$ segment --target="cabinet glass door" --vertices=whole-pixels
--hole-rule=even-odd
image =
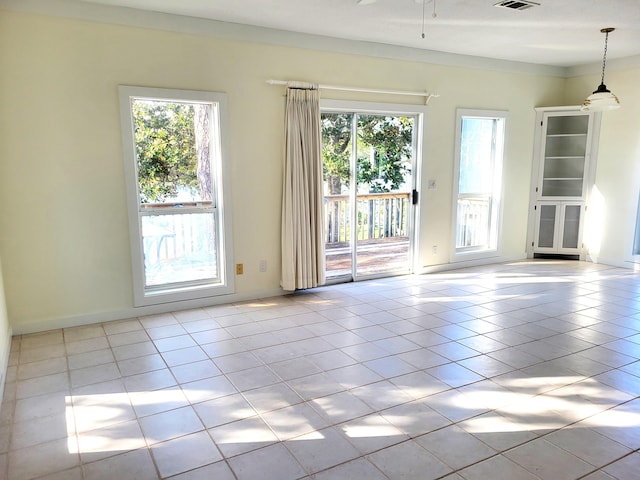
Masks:
[[[583,197],[585,167],[587,155],[587,143],[589,123],[589,114],[581,114],[577,115],[547,116],[543,164],[541,197]]]

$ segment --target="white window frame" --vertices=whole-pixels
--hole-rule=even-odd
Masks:
[[[229,184],[226,149],[227,99],[224,93],[129,86],[119,86],[120,110],[130,238],[134,301],[136,307],[191,300],[205,297],[232,294],[235,290],[233,271],[232,233],[230,194],[222,187]],[[216,106],[217,118],[211,123],[217,126],[218,135],[212,135],[212,150],[220,153],[213,158],[211,166],[214,185],[215,199],[215,218],[218,237],[217,242],[219,278],[214,282],[185,282],[166,286],[166,288],[145,288],[144,255],[141,224],[141,211],[139,204],[138,176],[134,127],[131,105],[134,99],[141,99],[182,102],[208,103]]]
[[[491,257],[499,255],[502,218],[502,204],[501,197],[503,189],[502,177],[506,144],[506,139],[508,112],[495,110],[457,109],[456,114],[455,156],[453,177],[452,226],[452,255],[453,261],[466,261]],[[491,198],[488,241],[487,245],[472,247],[457,247],[458,206],[460,171],[462,130],[462,123],[464,118],[472,118],[500,120],[502,128],[496,132],[494,139],[493,180],[493,190]]]

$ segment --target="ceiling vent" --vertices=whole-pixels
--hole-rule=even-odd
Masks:
[[[535,6],[539,6],[541,4],[525,0],[504,0],[493,5],[496,7],[501,7],[510,9],[515,10],[525,10]]]

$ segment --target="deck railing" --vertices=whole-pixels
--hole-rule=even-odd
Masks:
[[[142,211],[157,210],[171,210],[171,215],[143,215],[143,229],[145,236],[144,249],[147,263],[151,264],[200,254],[204,251],[210,252],[214,244],[214,234],[209,215],[187,214],[181,214],[183,208],[196,207],[210,207],[210,202],[196,203],[142,205]],[[356,195],[357,213],[357,241],[378,240],[406,240],[408,236],[410,204],[410,192],[397,192],[395,193],[375,193]],[[324,199],[325,207],[326,235],[325,239],[327,244],[337,247],[350,242],[351,230],[351,212],[349,206],[349,195],[326,195]],[[207,226],[201,225],[206,220]]]
[[[489,241],[489,225],[491,205],[491,199],[490,195],[474,195],[471,196],[459,195],[457,205],[457,220],[456,248],[472,247],[488,245]]]
[[[357,205],[357,240],[366,240],[383,239],[408,236],[409,207],[410,193],[372,193],[370,194],[357,195],[356,199]],[[351,226],[351,214],[348,195],[325,195],[326,244],[337,244],[349,242]]]

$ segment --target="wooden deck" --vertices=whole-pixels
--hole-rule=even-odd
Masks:
[[[359,241],[357,247],[357,276],[373,275],[404,270],[409,271],[409,242],[407,238],[401,237],[396,238]],[[326,272],[328,278],[343,276],[352,274],[352,259],[351,250],[348,244],[327,244],[326,249]]]

